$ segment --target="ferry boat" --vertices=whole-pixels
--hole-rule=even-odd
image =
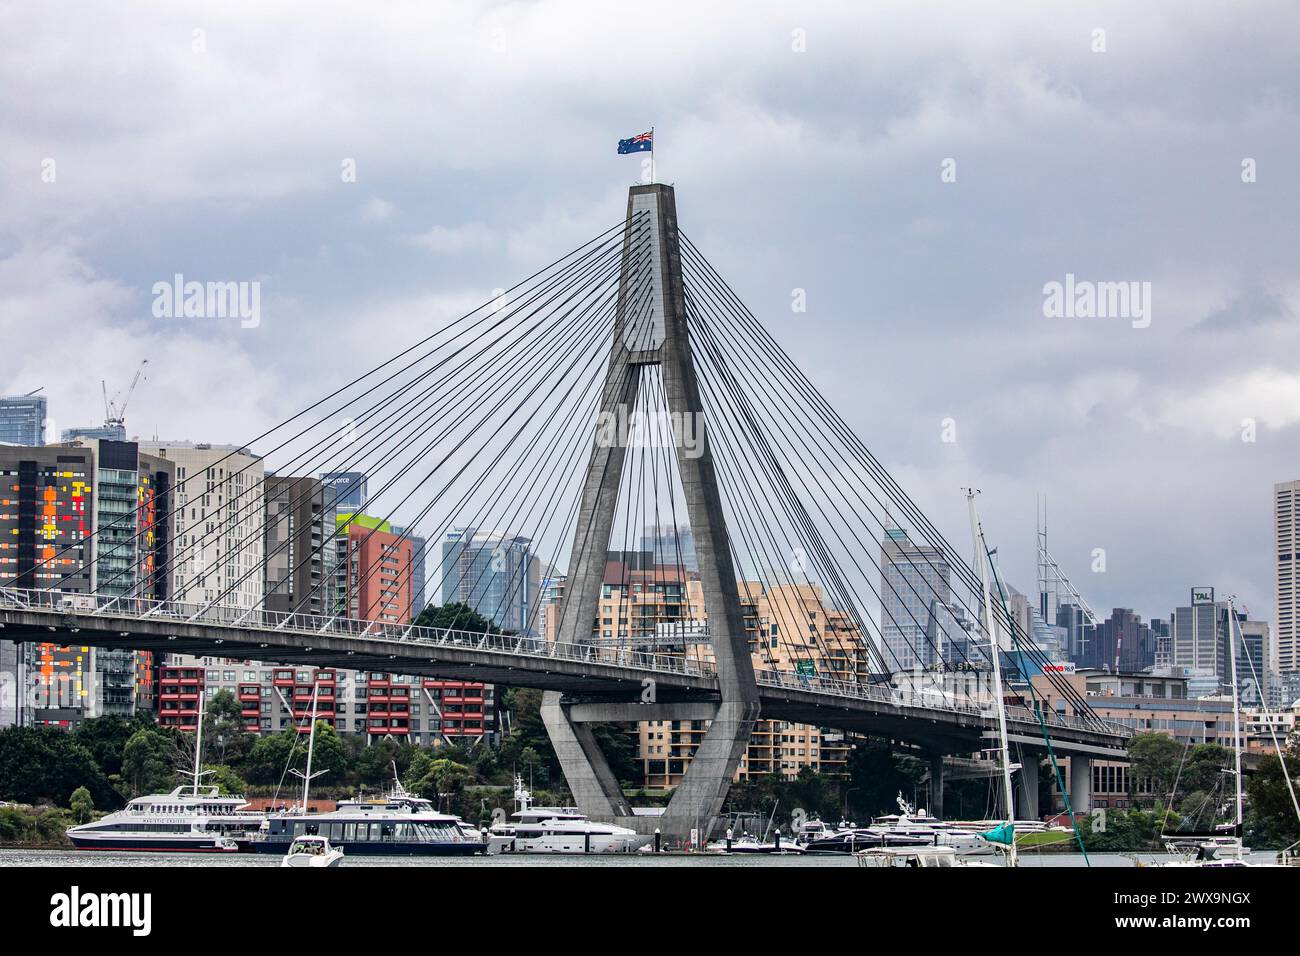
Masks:
[[[241,796],[221,795],[216,787],[200,790],[201,779],[213,772],[201,768],[204,710],[201,696],[196,730],[193,769],[180,774],[192,778],[188,793],[180,786],[168,794],[145,795],[130,800],[124,809],[110,813],[96,821],[68,828],[66,835],[78,849],[162,852],[236,852],[246,848],[250,839],[261,830],[266,818],[260,813],[244,812],[248,804]]]
[[[249,804],[240,796],[220,796],[216,788],[186,792],[182,786],[168,794],[147,795],[132,799],[124,809],[108,814],[99,820],[70,828],[66,834],[76,848],[96,850],[175,852],[236,852],[245,847],[266,821],[265,815],[243,811]]]
[[[461,818],[437,811],[429,800],[410,794],[398,784],[392,792],[377,800],[341,800],[334,811],[306,814],[298,810],[269,816],[259,836],[250,843],[255,852],[284,854],[299,836],[321,836],[348,856],[369,855],[419,856],[464,856],[486,853],[488,845],[471,830],[467,831]]]
[[[652,842],[653,836],[639,834],[634,830],[616,825],[591,821],[575,807],[553,807],[533,806],[530,792],[524,788],[521,778],[517,776],[515,782],[515,811],[508,822],[494,824],[489,832],[492,844],[500,846],[501,853],[561,854],[635,852]]]

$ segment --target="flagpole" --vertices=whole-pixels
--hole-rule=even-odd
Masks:
[[[651,131],[651,161],[652,165],[651,170],[651,177],[652,185],[655,181],[655,158],[654,127],[652,124]]]

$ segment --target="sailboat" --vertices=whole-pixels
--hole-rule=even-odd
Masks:
[[[281,867],[330,868],[340,866],[344,856],[342,849],[333,847],[325,836],[305,833],[295,837],[281,863]],[[310,783],[313,778],[325,774],[326,770],[312,773],[312,765],[318,705],[319,683],[315,683],[313,690],[311,724],[305,773],[294,769],[290,771],[303,780],[301,811],[304,815],[308,812],[308,803]]]
[[[1234,819],[1230,835],[1216,835],[1196,840],[1178,839],[1173,835],[1165,842],[1166,850],[1175,855],[1175,859],[1160,865],[1171,867],[1232,868],[1243,867],[1271,867],[1284,865],[1280,863],[1245,859],[1252,851],[1244,845],[1244,806],[1242,760],[1243,745],[1242,741],[1236,655],[1237,636],[1233,632],[1234,626],[1240,627],[1235,614],[1234,597],[1228,597],[1228,638],[1233,710],[1233,743],[1234,767],[1230,772],[1234,779]],[[1283,758],[1283,771],[1286,775],[1286,766]]]
[[[975,506],[976,489],[967,489],[967,500],[981,583],[984,625],[989,640],[994,684],[994,700],[998,721],[1000,758],[1006,814],[1006,819],[994,828],[981,834],[990,846],[1005,852],[1005,866],[1018,866],[1015,830],[1012,772],[1020,766],[1011,764],[1009,747],[998,637],[992,612],[987,547]],[[866,849],[854,853],[859,865],[870,867],[903,867],[916,868],[966,866],[985,867],[995,865],[959,855],[955,846],[908,847],[886,846]]]

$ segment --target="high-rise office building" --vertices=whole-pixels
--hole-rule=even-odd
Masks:
[[[1243,612],[1238,612],[1238,629],[1233,631],[1239,642],[1236,651],[1236,672],[1241,701],[1248,706],[1257,706],[1268,701],[1271,680],[1272,656],[1269,623],[1262,621],[1249,621]]]
[[[882,653],[887,666],[893,671],[909,670],[916,666],[929,667],[938,661],[939,649],[928,639],[930,606],[936,600],[943,604],[952,603],[951,570],[947,558],[936,548],[913,544],[903,529],[890,526],[881,542],[881,587],[882,613],[881,617]]]
[[[347,510],[358,512],[365,508],[368,500],[368,479],[365,473],[353,471],[322,472],[319,477],[331,499],[338,507],[341,513]]]
[[[31,446],[44,446],[46,439],[47,399],[43,396],[26,395],[18,396],[0,397],[0,444]]]
[[[699,569],[695,549],[693,532],[689,525],[682,525],[675,528],[671,526],[652,526],[645,528],[639,550],[652,552],[654,563],[665,566],[680,566],[691,572],[698,573]]]
[[[1217,694],[1230,683],[1227,636],[1228,630],[1228,606],[1226,602],[1215,600],[1213,587],[1192,588],[1190,605],[1174,609],[1171,619],[1172,666],[1185,669],[1189,679],[1189,693],[1200,695]]]
[[[159,600],[170,597],[170,559],[174,465],[169,461],[141,452],[135,442],[83,438],[69,443],[69,447],[89,447],[95,454],[97,492],[94,497],[94,545],[93,589],[97,594]],[[94,651],[101,714],[130,716],[140,710],[153,711],[155,703],[154,660],[152,652],[100,648]]]
[[[1156,641],[1149,626],[1132,609],[1114,608],[1110,617],[1099,621],[1097,625],[1086,627],[1089,632],[1084,643],[1084,652],[1074,661],[1079,667],[1129,673],[1140,671],[1153,666],[1156,658]]]
[[[1300,533],[1295,522],[1300,512],[1300,480],[1275,483],[1273,499],[1274,519],[1274,552],[1276,623],[1274,665],[1279,675],[1300,672],[1300,594],[1296,572],[1300,565]]]
[[[539,583],[538,564],[532,557],[528,538],[466,528],[452,530],[443,538],[441,577],[442,603],[464,603],[505,631],[531,635],[537,630],[533,615]]]

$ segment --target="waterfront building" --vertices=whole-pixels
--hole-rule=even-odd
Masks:
[[[30,394],[29,395],[0,397],[0,444],[31,446],[44,446],[46,441],[47,397]]]
[[[1185,673],[1110,673],[1102,670],[1083,669],[1059,675],[1058,679],[1068,682],[1079,695],[1085,698],[1097,717],[1127,726],[1135,732],[1160,732],[1184,745],[1217,744],[1227,748],[1233,747],[1233,721],[1231,697],[1224,696],[1195,697]],[[1131,804],[1130,787],[1138,794],[1149,794],[1145,781],[1130,781],[1126,762],[1061,758],[1067,781],[1071,772],[1086,765],[1092,776],[1092,807],[1124,808]],[[1064,716],[1080,716],[1052,682],[1042,675],[1033,678],[1034,687],[1045,708]],[[1057,809],[1063,809],[1063,802],[1057,794]],[[1160,799],[1168,799],[1168,794],[1153,794]],[[1075,807],[1076,813],[1088,809]],[[1245,724],[1241,738],[1246,739]]]
[[[695,548],[693,532],[689,525],[682,525],[677,527],[656,525],[645,528],[640,543],[639,551],[652,553],[654,564],[669,566],[679,565],[689,572],[698,572],[699,568]]]
[[[346,536],[345,589],[347,616],[353,619],[391,623],[408,623],[413,617],[411,589],[412,571],[412,543],[395,533],[388,522],[361,514],[340,518],[340,537]]]
[[[1244,612],[1238,612],[1238,630],[1235,634],[1238,640],[1236,667],[1237,684],[1242,703],[1249,706],[1257,706],[1269,699],[1269,688],[1272,678],[1272,652],[1269,623],[1262,621],[1248,620]]]
[[[1171,620],[1173,666],[1189,669],[1201,675],[1214,674],[1218,682],[1212,692],[1217,694],[1217,687],[1229,681],[1227,666],[1227,602],[1214,600],[1213,588],[1193,588],[1191,604],[1173,609]]]
[[[71,447],[89,447],[94,453],[97,492],[94,497],[94,555],[92,591],[105,596],[164,600],[170,597],[172,581],[171,562],[175,468],[172,462],[140,451],[138,443],[94,438],[81,438],[67,444]],[[99,714],[129,716],[141,711],[151,713],[155,707],[155,662],[153,652],[98,648],[92,651],[98,678]]]
[[[412,529],[394,525],[393,530],[397,535],[405,535],[412,547],[411,596],[413,611],[416,616],[428,606],[427,586],[426,554],[429,544],[425,537],[415,534]]]

